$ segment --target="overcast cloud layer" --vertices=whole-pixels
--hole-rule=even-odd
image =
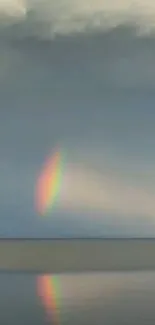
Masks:
[[[7,23],[11,25],[16,22],[22,21],[26,24],[30,23],[26,34],[36,35],[43,37],[51,38],[57,34],[67,34],[75,32],[82,32],[86,30],[99,29],[104,30],[115,27],[122,23],[133,23],[140,27],[143,32],[154,28],[155,6],[153,0],[146,1],[146,0],[139,1],[123,0],[110,1],[96,0],[97,1],[89,0],[62,0],[56,1],[44,0],[8,0],[4,1],[2,0],[0,6],[0,12],[2,24],[3,25]]]

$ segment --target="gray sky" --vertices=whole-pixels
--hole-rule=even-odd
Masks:
[[[154,204],[155,186],[155,172],[154,168],[155,154],[155,56],[154,25],[155,6],[153,1],[141,1],[141,6],[131,5],[129,0],[113,2],[100,0],[96,1],[87,0],[83,1],[38,1],[30,0],[26,1],[8,0],[0,4],[0,174],[0,236],[40,236],[44,237],[77,236],[155,236],[155,208]],[[34,193],[37,176],[46,157],[58,143],[68,154],[69,159],[75,163],[79,160],[84,163],[83,172],[89,181],[89,168],[98,173],[99,177],[107,177],[100,185],[102,190],[107,195],[109,204],[107,210],[94,217],[92,212],[81,213],[76,209],[68,214],[65,210],[44,218],[37,215],[34,205]],[[94,191],[89,188],[89,200],[99,193]],[[125,212],[122,217],[121,211]]]

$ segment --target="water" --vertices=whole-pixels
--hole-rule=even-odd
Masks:
[[[131,324],[134,325],[155,324],[155,310],[154,306],[155,298],[155,272],[107,272],[102,273],[97,273],[50,275],[29,274],[21,273],[0,273],[0,324],[7,325],[26,325],[30,324],[37,325],[53,324],[54,325],[102,325],[112,325],[116,324],[123,325]]]

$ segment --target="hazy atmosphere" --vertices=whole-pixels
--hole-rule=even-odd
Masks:
[[[0,237],[127,237],[154,237],[155,229],[155,97],[155,4],[153,0],[139,2],[127,0],[104,1],[100,0],[52,0],[29,0],[25,1],[7,0],[0,2],[0,181]],[[37,179],[46,158],[57,146],[62,148],[72,167],[69,171],[70,181],[69,187],[65,194],[66,203],[46,216],[40,216],[36,210],[34,200]]]

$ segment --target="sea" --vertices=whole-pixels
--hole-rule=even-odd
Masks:
[[[46,274],[19,272],[9,272],[0,272],[0,324],[5,325],[43,325],[47,324],[54,325],[126,325],[155,325],[155,272],[142,271],[108,272],[71,273],[53,274],[50,273]]]

